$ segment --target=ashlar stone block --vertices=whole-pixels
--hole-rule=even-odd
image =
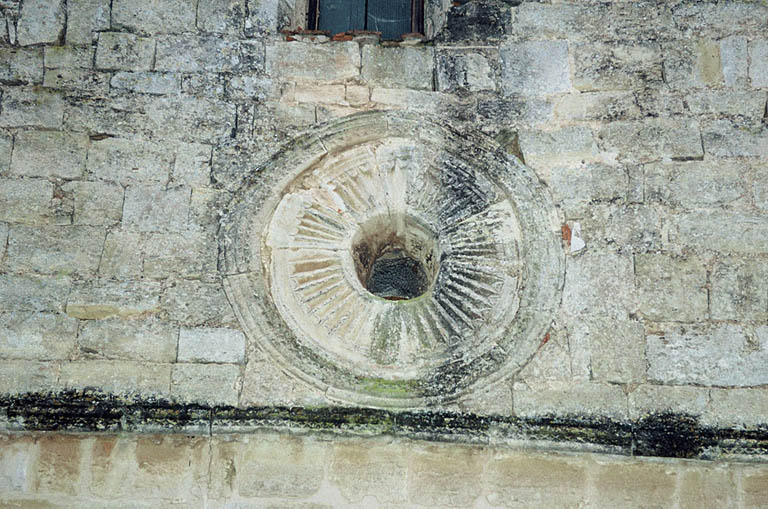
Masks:
[[[143,272],[146,277],[156,279],[163,279],[176,275],[184,277],[200,277],[207,273],[215,273],[217,248],[214,239],[204,232],[189,232],[181,234],[172,233],[164,234],[149,234],[145,236],[143,250],[144,254],[143,265]]]
[[[251,355],[244,369],[242,390],[239,403],[244,406],[320,406],[327,405],[325,393],[302,382],[294,376],[284,373],[271,359],[261,358],[254,360]]]
[[[768,38],[763,38],[750,41],[749,46],[749,59],[750,63],[749,72],[749,76],[752,87],[757,88],[768,88]]]
[[[155,69],[160,71],[181,72],[227,72],[247,70],[263,70],[263,46],[255,41],[248,43],[231,39],[226,39],[219,36],[166,36],[158,39]]]
[[[149,33],[163,33],[190,32],[195,30],[196,8],[185,0],[112,0],[112,22],[113,26]]]
[[[550,415],[600,415],[620,419],[625,419],[627,415],[627,399],[620,385],[588,382],[575,383],[571,381],[562,382],[556,381],[550,382],[538,382],[534,384],[516,383],[513,388],[515,416],[524,417],[540,417]]]
[[[703,263],[695,257],[677,258],[663,254],[649,253],[635,255],[635,266],[639,296],[639,310],[647,319],[661,321],[694,322],[706,319],[708,302],[706,286],[707,282],[706,270]]]
[[[707,153],[720,157],[753,157],[768,158],[768,126],[763,125],[762,122],[753,120],[746,122],[723,119],[710,122],[702,127],[702,135],[704,148]]]
[[[46,180],[30,179],[16,179],[0,178],[0,221],[5,221],[11,223],[20,223],[34,225],[49,223],[53,216],[51,201],[53,197],[54,186]]]
[[[645,166],[645,200],[663,203],[671,206],[691,209],[703,207],[734,205],[741,201],[746,192],[745,187],[746,166],[742,162],[712,158],[702,161],[659,163],[652,163]]]
[[[238,328],[238,323],[220,283],[210,283],[199,281],[182,279],[173,282],[168,287],[163,297],[162,306],[170,319],[176,321],[185,326],[199,326],[204,325],[209,326]]]
[[[88,275],[97,271],[106,233],[103,228],[86,226],[71,226],[55,227],[47,226],[32,227],[19,225],[11,228],[9,236],[7,256],[7,267],[12,270],[22,272],[29,271],[45,274],[75,274]]]
[[[628,320],[627,321],[602,318],[593,318],[588,321],[587,327],[589,336],[590,354],[590,365],[593,380],[615,383],[633,383],[643,381],[645,377],[645,339],[643,326],[640,322]]]
[[[138,278],[142,275],[143,253],[142,233],[128,232],[118,230],[108,232],[99,267],[99,275],[119,279],[133,279]]]
[[[22,131],[16,134],[10,172],[12,174],[22,176],[74,178],[81,177],[85,168],[85,162],[88,145],[88,136],[84,134],[55,131]]]
[[[117,317],[128,318],[142,316],[148,316],[160,312],[160,297],[162,293],[162,287],[160,283],[134,281],[120,282],[108,280],[92,280],[78,283],[72,290],[66,301],[66,313],[70,316],[85,320],[99,320],[111,317]]]
[[[168,397],[170,380],[171,364],[129,361],[123,360],[116,361],[102,360],[82,360],[62,363],[60,376],[58,384],[62,389],[75,389],[96,388],[107,393],[124,394],[139,394],[145,397],[150,396]]]
[[[71,182],[61,187],[65,193],[72,193],[74,200],[74,209],[73,224],[98,226],[115,224],[119,222],[122,216],[122,208],[124,191],[120,185],[108,182],[97,182],[82,181],[78,182]]]
[[[689,42],[678,41],[664,46],[664,60],[665,82],[674,88],[685,89],[722,86],[724,79],[720,53],[720,43],[710,40],[694,40]]]
[[[28,84],[40,84],[42,80],[43,66],[42,55],[43,57],[42,48],[0,48],[0,80],[14,83],[17,82]]]
[[[482,467],[488,460],[488,453],[482,449],[443,449],[438,446],[427,446],[410,451],[407,491],[409,503],[417,505],[443,507],[470,506],[482,495]]]
[[[564,41],[527,41],[503,44],[500,49],[502,84],[502,93],[507,96],[515,94],[528,95],[550,95],[568,92],[571,88],[570,69],[568,57],[568,43]]]
[[[637,162],[653,161],[668,158],[680,160],[697,159],[702,158],[704,153],[702,145],[699,123],[694,120],[681,120],[661,118],[637,121],[624,121],[605,124],[598,133],[598,145],[607,152],[616,154],[619,159]]]
[[[576,164],[554,166],[550,168],[547,182],[550,187],[556,202],[562,206],[568,216],[574,215],[578,217],[598,202],[620,201],[626,197],[628,189],[628,177],[624,168],[597,163],[584,164],[586,165]]]
[[[76,92],[82,94],[89,94],[95,97],[104,97],[108,95],[109,91],[109,74],[102,72],[95,72],[87,69],[67,68],[61,69],[46,69],[44,77],[43,84],[46,88],[58,89],[68,91]]]
[[[267,74],[280,79],[293,79],[319,81],[335,81],[357,77],[360,73],[361,58],[359,46],[356,42],[335,42],[331,44],[316,44],[293,41],[291,42],[276,42],[266,46],[266,68]]]
[[[10,312],[0,312],[0,358],[13,359],[46,360],[66,359],[72,352],[78,327],[77,320],[62,314],[45,312],[12,311]]]
[[[677,471],[669,468],[662,468],[652,463],[622,463],[619,469],[616,464],[606,464],[599,461],[590,475],[594,476],[594,491],[599,494],[596,498],[603,507],[612,507],[627,506],[642,500],[643,505],[655,507],[666,507],[674,505],[674,495],[677,482]]]
[[[243,363],[245,358],[245,335],[239,330],[220,328],[181,328],[179,336],[178,353],[178,362],[215,363]]]
[[[630,119],[640,116],[640,110],[637,104],[634,93],[630,91],[598,91],[594,92],[566,95],[558,98],[554,106],[555,117],[568,121],[609,121]]]
[[[740,427],[744,426],[755,427],[768,424],[768,416],[765,411],[768,406],[768,390],[764,388],[712,388],[710,392],[710,402],[702,418],[703,424],[728,427]]]
[[[2,96],[2,110],[0,110],[0,127],[38,127],[56,129],[62,126],[64,111],[64,102],[61,93],[40,88],[20,87],[9,87],[4,89]]]
[[[607,43],[578,43],[573,46],[574,72],[573,85],[576,89],[584,92],[606,90],[631,90],[651,86],[662,82],[662,63],[660,47],[657,43]]]
[[[571,316],[588,315],[598,315],[624,317],[634,310],[634,276],[631,257],[608,253],[586,253],[569,261],[563,296],[563,310]]]
[[[63,34],[66,16],[65,9],[66,2],[62,0],[25,0],[21,5],[16,34],[18,44],[22,46],[45,43],[57,43]]]
[[[86,168],[93,177],[105,180],[113,180],[123,184],[135,182],[167,182],[173,163],[173,152],[168,146],[140,138],[109,137],[99,140],[92,140],[90,147]]]
[[[97,36],[97,32],[109,29],[110,21],[110,0],[67,0],[67,19],[66,40],[67,44],[90,44]]]
[[[640,419],[652,413],[671,413],[686,414],[694,416],[700,416],[705,412],[709,399],[710,389],[702,387],[641,384],[629,393],[630,419]]]
[[[191,190],[185,186],[167,189],[161,186],[136,184],[128,187],[125,192],[125,201],[123,213],[123,224],[126,228],[144,232],[163,231],[175,232],[187,230],[188,225]]]
[[[374,85],[383,85],[395,88],[404,88],[426,90],[433,90],[434,54],[432,48],[424,47],[385,47],[377,45],[363,45],[362,50],[362,78]]]
[[[720,259],[716,263],[711,276],[712,293],[711,298],[711,310],[712,318],[718,320],[761,321],[768,319],[768,263],[763,259],[741,259],[734,257],[727,257]]]
[[[681,214],[673,220],[676,231],[675,241],[683,245],[706,251],[711,250],[725,253],[768,254],[768,219],[765,215],[744,213],[718,209],[703,209],[692,212]]]
[[[742,116],[753,119],[759,119],[764,115],[766,103],[766,93],[762,91],[748,91],[706,90],[704,91],[691,91],[686,94],[686,103],[692,113],[699,115],[722,116]]]
[[[437,55],[437,70],[436,77],[437,89],[441,91],[464,89],[475,92],[484,90],[495,91],[497,86],[498,55],[493,58],[479,52],[462,52],[446,50]]]
[[[197,27],[201,30],[207,32],[221,33],[231,35],[237,35],[241,34],[244,28],[245,15],[247,10],[245,0],[198,0],[198,6]]]
[[[732,36],[720,39],[720,56],[724,81],[726,86],[742,88],[747,84],[749,62],[748,57],[748,51],[747,38],[743,36]]]
[[[117,359],[158,362],[175,362],[178,337],[178,327],[171,323],[153,319],[138,319],[128,320],[120,318],[111,318],[103,320],[88,320],[83,323],[77,339],[77,346],[81,355],[106,359]]]
[[[29,274],[19,275],[0,273],[0,309],[7,311],[53,311],[58,312],[63,311],[72,283],[70,278],[65,276],[38,276]]]
[[[10,133],[0,130],[0,175],[5,175],[10,168],[11,156],[13,144],[13,139]]]
[[[595,161],[598,157],[598,150],[592,132],[588,127],[573,126],[550,131],[534,130],[524,130],[520,132],[519,139],[520,148],[523,154],[526,164],[542,170],[557,164],[570,164],[587,161]]]
[[[59,375],[57,362],[43,362],[13,359],[15,360],[0,360],[0,393],[5,394],[21,394],[31,392],[49,392],[55,385]]]
[[[241,381],[240,371],[241,367],[235,364],[193,364],[181,363],[173,365],[171,385],[171,396],[185,401],[221,405],[237,405]]]
[[[160,95],[177,93],[181,90],[180,77],[177,73],[151,72],[117,72],[112,77],[110,81],[110,88],[118,90],[124,90],[139,93],[153,94]]]
[[[129,33],[103,32],[99,34],[94,67],[98,69],[113,70],[150,71],[155,49],[155,42],[151,39],[137,36]]]
[[[647,336],[648,373],[649,380],[670,384],[682,384],[744,387],[768,384],[768,327],[762,326],[756,330],[733,324],[723,324],[714,326],[682,326],[673,328],[662,334],[652,334]]]

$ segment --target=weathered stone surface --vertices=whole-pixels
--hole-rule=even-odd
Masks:
[[[621,255],[650,252],[660,249],[662,245],[663,225],[656,207],[643,204],[621,204],[615,205],[609,204],[594,204],[585,214],[580,224],[581,228],[580,237],[589,245],[595,247],[599,246],[614,249]],[[571,241],[571,249],[573,253],[574,242]]]
[[[703,157],[703,151],[699,124],[694,120],[676,120],[659,118],[640,121],[616,122],[604,125],[598,133],[598,144],[603,150],[616,154],[618,158],[622,160],[626,159],[635,162],[653,161],[668,158],[679,160],[696,159]]]
[[[600,91],[566,95],[558,98],[554,105],[555,116],[566,121],[607,121],[622,120],[639,117],[640,112],[634,94],[629,91]]]
[[[219,36],[167,36],[158,38],[155,69],[160,71],[183,72],[195,72],[212,71],[219,72],[251,70],[263,70],[264,60],[264,48],[262,44],[256,41],[248,42],[229,39],[224,39]]]
[[[151,363],[147,362],[95,360],[62,362],[58,385],[64,389],[73,389],[96,388],[107,393],[122,394],[140,394],[146,396],[155,396],[168,397],[170,380],[171,364]]]
[[[76,46],[46,46],[44,49],[44,60],[46,69],[90,69],[93,65],[95,50],[93,47]]]
[[[42,48],[20,48],[16,49],[8,48],[0,48],[0,81],[13,83],[36,84],[42,83],[43,75],[43,57]]]
[[[63,311],[66,300],[71,287],[71,281],[69,277],[59,276],[14,275],[0,272],[0,309],[7,311]]]
[[[208,283],[190,280],[177,280],[168,287],[164,295],[162,305],[169,318],[186,326],[204,326],[237,328],[237,321],[220,283]]]
[[[301,84],[293,86],[285,86],[281,92],[281,101],[305,103],[332,103],[341,104],[345,103],[346,87],[342,84],[321,85]]]
[[[31,271],[43,274],[76,274],[87,275],[93,273],[97,270],[106,233],[103,228],[83,226],[43,227],[14,226],[10,230],[7,255],[7,265],[12,271]]]
[[[123,196],[124,192],[122,187],[114,183],[94,182],[72,182],[62,186],[62,191],[72,193],[74,198],[74,209],[73,224],[98,226],[105,225],[111,225],[119,222],[122,216]]]
[[[403,88],[427,90],[433,90],[434,54],[432,48],[422,47],[402,47],[394,48],[371,45],[364,45],[362,49],[362,78],[373,85],[384,85],[395,88]]]
[[[195,27],[196,9],[184,0],[113,0],[112,7],[112,23],[114,27],[125,28],[135,31],[150,33],[168,33],[194,31]]]
[[[439,91],[445,91],[463,89],[475,92],[486,90],[493,91],[497,90],[498,58],[497,54],[493,59],[481,52],[454,51],[447,50],[437,53],[436,85]]]
[[[43,43],[57,43],[62,36],[65,28],[66,4],[65,0],[25,0],[21,5],[16,35],[19,45],[24,46]]]
[[[0,360],[0,394],[20,394],[30,392],[43,392],[50,391],[55,385],[59,375],[57,363],[20,360]]]
[[[142,273],[143,258],[142,247],[142,234],[117,230],[108,232],[99,267],[99,275],[120,279],[134,279],[140,277]]]
[[[768,14],[768,7],[763,5],[750,2],[728,2],[730,3],[697,5],[691,4],[680,4],[675,6],[671,13],[678,28],[683,34],[692,35],[707,33],[714,37],[735,34],[754,32],[759,33],[768,26],[766,22]]]
[[[0,178],[0,221],[5,221],[11,223],[21,223],[33,225],[46,224],[52,220],[53,214],[51,203],[53,196],[54,186],[46,180],[26,179],[21,180]]]
[[[662,383],[728,386],[752,386],[763,385],[768,382],[768,327],[764,326],[754,330],[735,325],[725,324],[709,328],[705,326],[687,326],[672,328],[662,335],[647,335],[648,379]]]
[[[0,312],[0,358],[11,359],[50,360],[65,359],[72,353],[78,325],[76,320],[60,314],[41,312],[15,311],[13,312]]]
[[[140,93],[155,94],[171,94],[178,93],[181,88],[179,75],[174,73],[154,72],[117,72],[112,77],[110,81],[110,88],[118,90],[123,90]]]
[[[768,164],[759,164],[754,167],[752,187],[751,193],[755,204],[757,208],[763,211],[768,211]]]
[[[733,205],[742,201],[745,194],[745,182],[746,166],[740,162],[709,159],[703,161],[668,163],[654,163],[645,166],[645,200],[664,203],[671,206],[691,209],[701,207]]]
[[[553,106],[551,102],[542,98],[522,95],[516,95],[503,99],[493,98],[486,100],[478,99],[477,112],[481,122],[492,122],[499,125],[522,125],[528,127],[534,126],[544,128],[551,126],[550,122],[553,118]]]
[[[721,157],[768,157],[768,127],[759,122],[744,122],[725,120],[718,120],[707,124],[702,127],[702,135],[705,152]]]
[[[712,388],[710,392],[710,402],[702,418],[702,423],[719,426],[747,426],[751,427],[768,424],[768,417],[764,409],[768,406],[768,392],[765,388],[719,389]],[[762,369],[766,369],[763,364]]]
[[[244,369],[242,389],[240,400],[241,406],[269,406],[269,405],[290,407],[299,406],[321,406],[327,404],[325,394],[321,391],[302,382],[296,378],[283,372],[272,360],[262,355],[254,361],[253,355],[249,354],[249,360]]]
[[[108,32],[103,32],[99,34],[94,67],[99,69],[116,70],[149,71],[151,66],[155,50],[155,41],[128,33]]]
[[[502,85],[502,93],[508,96],[513,94],[532,95],[549,95],[567,92],[571,89],[570,69],[568,58],[568,44],[564,41],[528,41],[503,44],[500,49]]]
[[[509,507],[522,507],[534,505],[542,507],[547,506],[578,506],[587,502],[587,469],[583,463],[560,457],[529,453],[523,453],[517,457],[504,454],[494,454],[485,466],[484,477],[489,486],[490,494],[485,497],[491,504]]]
[[[687,94],[686,101],[691,112],[698,115],[739,115],[755,119],[760,118],[764,115],[766,99],[765,92],[756,91],[746,92],[714,91],[699,91]]]
[[[555,201],[564,209],[566,217],[579,216],[599,202],[613,202],[625,199],[628,191],[628,178],[626,172],[623,168],[596,163],[583,165],[577,164],[550,167],[547,182],[553,194]]]
[[[749,76],[752,87],[757,88],[764,88],[768,87],[768,39],[763,38],[750,41],[749,46],[749,59],[750,63],[749,70]]]
[[[758,468],[746,470],[742,479],[742,487],[744,495],[744,503],[745,507],[759,507],[768,505],[768,473],[761,469]]]
[[[711,314],[713,319],[720,320],[761,321],[768,319],[768,263],[763,259],[741,259],[734,257],[727,257],[717,260],[711,275]]]
[[[88,138],[85,134],[53,131],[24,131],[17,134],[15,138],[13,155],[10,170],[11,174],[25,176],[48,177],[75,178],[81,177],[84,171],[86,154],[88,143]]]
[[[335,445],[330,451],[328,479],[339,488],[347,501],[353,503],[361,503],[369,493],[377,493],[377,502],[390,504],[407,502],[406,493],[408,466],[407,456],[400,453],[399,448],[392,447],[388,444],[374,444],[368,449],[362,441]]]
[[[748,71],[749,59],[748,61],[747,39],[742,36],[733,36],[724,38],[720,42],[720,57],[722,68],[723,78],[726,86],[742,88],[747,84]]]
[[[557,415],[600,415],[624,420],[627,416],[627,399],[620,386],[610,384],[583,382],[579,383],[550,381],[552,382],[538,382],[534,384],[516,383],[513,388],[514,400],[514,413],[520,417],[535,417]]]
[[[185,401],[203,403],[211,403],[236,406],[241,385],[240,366],[232,364],[191,364],[181,363],[173,365],[171,385],[171,393],[172,397]]]
[[[480,467],[488,461],[488,454],[481,449],[471,449],[457,450],[443,449],[433,446],[415,448],[410,455],[407,492],[409,503],[430,506],[470,506],[482,493]]]
[[[154,185],[140,185],[136,184],[126,187],[123,223],[126,228],[144,232],[161,231],[177,232],[187,229],[189,215],[190,189],[184,186],[168,189]]]
[[[695,416],[700,416],[705,412],[709,399],[710,389],[700,387],[677,386],[643,384],[638,386],[629,393],[629,403],[630,419],[640,419],[652,413],[662,413],[666,412],[678,414],[685,414]]]
[[[642,315],[649,320],[662,321],[695,322],[706,318],[708,304],[707,283],[707,274],[703,263],[695,257],[676,258],[663,254],[637,254],[635,258],[635,268],[637,277],[639,310]]]
[[[597,160],[597,147],[590,128],[574,126],[552,131],[530,130],[524,130],[520,132],[519,137],[520,148],[526,163],[537,169],[542,169],[550,167],[554,164],[563,164]]]
[[[67,0],[67,17],[66,40],[67,44],[89,44],[97,37],[96,32],[103,31],[109,29],[110,19],[110,0]]]
[[[724,83],[720,54],[720,45],[716,41],[706,40],[695,40],[688,42],[675,41],[671,44],[664,44],[664,64],[665,82],[674,88],[688,89],[720,86]]]
[[[173,162],[173,154],[167,146],[144,139],[132,139],[108,137],[103,139],[92,141],[86,166],[89,173],[98,179],[113,180],[124,184],[139,181],[148,181],[167,182]]]
[[[26,127],[31,126],[56,129],[61,127],[64,113],[64,103],[60,93],[37,88],[17,87],[10,87],[3,90],[2,99],[2,110],[0,110],[0,127]]]
[[[432,21],[433,29],[443,28],[435,35],[436,41],[451,43],[462,42],[466,44],[476,41],[486,45],[491,41],[496,42],[504,37],[510,23],[510,7],[504,3],[493,0],[482,0],[452,5],[446,16],[447,4],[443,7],[436,5],[426,5],[427,11],[431,7],[435,12],[437,20],[427,14],[426,24]],[[427,33],[431,32],[427,24]],[[445,20],[444,24],[440,21]]]
[[[201,0],[198,2],[197,23],[197,28],[203,31],[236,35],[242,33],[244,26],[245,12],[250,11],[251,5],[246,9],[246,0]],[[258,5],[263,2],[257,2]]]
[[[29,475],[29,465],[32,455],[37,452],[34,447],[34,437],[20,437],[2,436],[0,439],[0,489],[7,495],[15,492],[20,493],[24,491],[27,486]]]
[[[112,317],[121,317],[125,318],[143,316],[148,316],[160,311],[160,297],[162,290],[160,283],[148,282],[118,282],[107,280],[94,280],[90,282],[78,283],[72,290],[67,299],[66,308],[67,314],[76,318],[96,320]]]
[[[266,73],[274,77],[286,79],[290,78],[323,81],[333,81],[356,77],[360,72],[361,58],[358,44],[354,42],[336,42],[332,44],[315,44],[296,41],[292,42],[277,42],[266,46]],[[314,63],[318,61],[328,61],[329,65],[318,67]]]
[[[594,472],[590,475],[595,475],[594,488],[599,494],[600,504],[606,507],[628,506],[642,499],[642,505],[660,507],[666,507],[673,504],[674,500],[673,489],[677,482],[677,472],[672,469],[661,468],[641,463],[623,463],[620,468],[613,464],[605,464],[599,461]]]
[[[624,317],[634,309],[634,278],[632,262],[629,257],[603,253],[587,253],[569,261],[563,296],[563,310],[573,316],[584,315],[602,315]]]
[[[85,69],[46,69],[44,77],[43,84],[46,88],[57,89],[73,92],[81,93],[89,93],[96,97],[109,95],[109,77],[108,73],[95,72]]]
[[[212,146],[204,144],[180,143],[177,149],[172,176],[172,180],[177,183],[182,183],[194,187],[207,186],[211,184],[211,172]]]
[[[214,239],[204,233],[196,232],[195,233],[173,234],[147,234],[144,246],[143,271],[146,277],[157,279],[164,279],[176,274],[185,277],[200,277],[205,274],[215,273],[217,249]]]
[[[238,330],[219,328],[190,328],[184,327],[180,329],[178,348],[178,362],[216,363],[243,363],[245,358],[245,335]]]
[[[573,58],[574,72],[573,85],[576,89],[584,92],[604,90],[631,90],[657,84],[662,82],[662,61],[660,49],[658,43],[627,44],[606,43],[608,44],[580,43],[573,46]]]
[[[590,369],[593,381],[615,383],[631,383],[640,382],[645,379],[645,337],[642,323],[629,320],[618,320],[601,317],[596,317],[588,320],[575,329],[572,334],[587,335],[579,342],[588,341],[590,356]]]
[[[246,36],[251,37],[276,33],[278,29],[278,23],[279,9],[277,0],[259,0],[253,3],[248,2],[248,14],[245,18],[245,26],[244,28]]]
[[[708,209],[679,215],[675,220],[677,235],[674,240],[683,245],[702,250],[711,250],[729,253],[738,253],[757,254],[768,253],[768,222],[765,216],[756,214],[741,213],[716,209]]]
[[[178,327],[170,323],[153,319],[130,319],[113,318],[104,320],[89,320],[83,323],[79,332],[77,342],[80,356],[107,359],[114,359],[159,362],[175,362],[178,337]]]
[[[4,131],[0,130],[0,175],[5,175],[10,166],[13,143],[13,139],[11,135]]]

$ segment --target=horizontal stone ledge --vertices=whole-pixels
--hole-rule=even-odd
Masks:
[[[254,407],[242,408],[180,403],[168,400],[112,395],[88,389],[55,393],[30,393],[0,397],[0,431],[26,431],[155,433],[160,432],[210,435],[268,430],[290,432],[327,432],[344,435],[373,436],[388,435],[421,440],[512,446],[518,448],[540,448],[624,455],[712,460],[727,459],[768,462],[768,426],[721,428],[701,425],[695,416],[674,413],[650,414],[635,420],[616,420],[604,417],[571,415],[524,418],[480,415],[437,410],[395,411],[366,408],[332,407]]]

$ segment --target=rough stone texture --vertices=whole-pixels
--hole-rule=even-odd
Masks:
[[[703,263],[694,257],[678,259],[663,254],[644,254],[635,256],[635,267],[639,292],[639,311],[646,319],[657,321],[675,321],[695,322],[705,320],[708,306],[707,283],[707,275]]]
[[[712,318],[718,320],[731,320],[762,321],[768,319],[768,266],[764,259],[744,260],[725,258],[717,262],[711,276],[711,310]]]
[[[502,90],[505,95],[519,94],[530,95],[548,95],[567,92],[571,89],[570,69],[568,59],[568,44],[564,41],[530,41],[503,45],[500,50],[502,75]]]
[[[131,320],[124,320],[117,318],[102,320],[88,320],[82,325],[77,338],[77,347],[81,356],[92,358],[130,360],[160,362],[175,362],[177,353],[178,328],[170,323],[157,320],[147,320],[139,318]]]
[[[22,4],[17,25],[17,42],[23,46],[44,43],[56,43],[62,35],[65,27],[66,7],[65,0],[26,0]]]
[[[97,320],[112,317],[118,317],[131,318],[150,315],[159,311],[160,295],[163,289],[159,283],[147,282],[116,282],[108,280],[95,280],[91,282],[81,283],[73,288],[66,301],[66,311],[68,315],[82,319],[93,319]]]
[[[574,72],[573,85],[575,89],[584,92],[607,90],[629,90],[662,83],[662,62],[659,44],[649,43],[627,45],[580,43],[573,46]]]
[[[67,17],[66,40],[67,44],[89,44],[96,36],[97,31],[103,31],[109,29],[110,19],[110,4],[109,0],[67,0]]]
[[[600,383],[553,382],[539,382],[535,384],[517,383],[513,387],[514,401],[514,414],[521,417],[530,417],[560,415],[582,415],[587,412],[591,414],[611,417],[617,419],[627,418],[627,398],[620,386]]]
[[[171,385],[171,395],[175,398],[185,401],[204,403],[216,402],[225,405],[237,405],[241,382],[241,366],[230,364],[187,364],[181,363],[173,365]]]
[[[0,313],[0,358],[13,359],[47,360],[66,359],[71,354],[77,332],[77,321],[63,315],[45,312],[14,311],[6,313]]]
[[[371,45],[365,45],[362,49],[362,78],[374,85],[385,85],[390,87],[428,90],[432,90],[433,82],[434,56],[431,48],[389,48]]]
[[[4,311],[63,311],[71,288],[71,278],[64,276],[52,276],[18,275],[0,273],[0,303]]]
[[[112,77],[110,81],[110,87],[114,89],[123,90],[140,93],[155,94],[159,95],[177,93],[181,88],[179,75],[174,73],[136,72],[117,72]]]
[[[652,161],[668,158],[679,160],[696,159],[703,157],[703,153],[700,130],[697,122],[690,120],[655,119],[635,122],[616,122],[605,125],[598,133],[598,142],[602,149],[608,152],[616,153],[619,157],[637,162]]]
[[[171,364],[166,364],[126,361],[87,360],[83,361],[62,362],[58,385],[64,389],[74,389],[97,388],[110,393],[129,395],[135,393],[165,397],[169,397],[169,388],[171,369]]]
[[[474,92],[485,90],[495,91],[498,87],[497,71],[493,65],[498,58],[495,54],[492,58],[480,52],[446,51],[437,54],[437,66],[436,73],[437,89],[441,91],[464,89]]]
[[[280,42],[266,46],[266,72],[275,78],[307,80],[318,80],[329,81],[355,77],[359,75],[361,60],[359,46],[353,42],[319,45],[297,42]],[[326,60],[334,63],[330,66],[318,67],[311,63]]]
[[[10,82],[18,82],[28,84],[40,84],[42,81],[42,76],[43,68],[41,59],[43,54],[40,48],[20,48],[18,49],[0,48],[0,58],[3,63],[0,67],[0,80]]]
[[[32,126],[55,129],[61,127],[64,113],[64,103],[62,97],[59,93],[42,89],[19,87],[12,87],[3,91],[2,98],[2,109],[0,113],[0,127],[25,127]]]
[[[751,41],[749,44],[749,62],[750,60],[749,75],[751,85],[756,88],[768,88],[768,39],[763,38]]]
[[[186,230],[189,216],[190,189],[184,186],[168,189],[159,186],[131,185],[125,190],[124,223],[128,228],[144,232],[161,231],[175,232]]]
[[[48,223],[53,217],[52,203],[54,187],[51,183],[45,180],[31,179],[16,180],[0,178],[0,220],[13,223],[35,224],[39,225]]]
[[[179,335],[178,350],[178,362],[185,362],[242,363],[245,357],[245,337],[243,333],[236,330],[217,328],[182,328]]]
[[[155,49],[155,42],[148,38],[137,37],[135,34],[111,32],[103,32],[99,34],[95,60],[96,68],[108,70],[126,70],[149,71],[151,66]]]
[[[112,23],[117,27],[150,33],[183,32],[193,30],[195,25],[196,10],[183,0],[114,0],[112,4]]]
[[[677,232],[676,241],[684,246],[688,246],[701,250],[710,250],[728,253],[763,254],[768,253],[768,225],[765,215],[735,212],[719,209],[706,209],[682,214],[675,219],[675,227]]]
[[[166,146],[143,139],[131,139],[112,137],[108,137],[104,139],[92,141],[88,156],[87,171],[97,179],[113,180],[123,184],[136,181],[151,181],[166,182],[168,178],[173,162],[173,156]]]
[[[82,134],[51,131],[27,131],[19,133],[15,138],[14,149],[10,171],[12,175],[44,177],[77,178],[81,177],[85,167],[85,161],[88,144],[88,137]]]
[[[6,265],[11,271],[30,271],[42,274],[91,274],[97,271],[106,233],[103,228],[83,226],[57,227],[41,227],[15,226],[10,229]]]
[[[608,254],[587,253],[570,261],[566,274],[566,279],[563,297],[563,309],[573,316],[585,314],[613,316],[617,317],[626,316],[635,306],[634,278],[631,260],[626,257]]]
[[[746,329],[742,326],[730,325],[721,325],[707,328],[687,326],[669,329],[664,335],[648,335],[647,340],[647,348],[649,365],[648,376],[650,380],[664,383],[727,386],[755,386],[764,385],[768,379],[768,326]]]

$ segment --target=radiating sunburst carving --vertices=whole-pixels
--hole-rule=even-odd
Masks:
[[[491,380],[517,372],[535,351],[535,335],[543,336],[562,284],[562,254],[551,219],[547,194],[529,171],[483,138],[467,139],[438,126],[411,118],[376,112],[327,126],[301,147],[278,157],[261,174],[273,190],[267,195],[255,184],[236,198],[222,228],[223,265],[227,291],[249,335],[297,376],[328,389],[329,396],[380,406],[413,406],[436,400],[451,399],[482,379]]]

